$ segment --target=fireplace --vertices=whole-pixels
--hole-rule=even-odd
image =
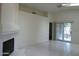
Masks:
[[[14,50],[14,38],[12,38],[8,40],[3,42],[3,56],[9,56]]]

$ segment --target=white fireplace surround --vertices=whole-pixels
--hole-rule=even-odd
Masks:
[[[12,38],[15,38],[16,34],[17,36],[18,31],[10,31],[8,32],[4,32],[0,33],[0,55],[1,57],[3,53],[2,49],[3,51],[3,42],[8,40]]]

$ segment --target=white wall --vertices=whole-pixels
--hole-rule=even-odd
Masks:
[[[54,22],[54,15],[52,13],[48,12],[48,19],[51,21],[49,22]]]
[[[62,11],[56,14],[55,15],[55,21],[60,22],[69,22],[67,21],[72,22],[73,22],[72,25],[72,42],[75,43],[79,43],[79,10],[64,10],[66,11]]]
[[[18,4],[12,3],[11,4],[7,3],[3,3],[2,5],[1,3],[1,20],[2,28],[2,32],[14,31],[18,29],[18,27],[16,23],[16,21],[18,18],[18,10],[19,12]]]
[[[16,48],[20,48],[25,47],[29,45],[38,43],[43,42],[48,40],[49,36],[49,20],[45,17],[41,16],[28,13],[23,11],[19,11],[19,18],[17,22],[19,26],[20,30],[19,34],[16,38],[16,39],[15,43],[16,45],[15,44]]]
[[[18,6],[19,8],[18,4],[12,4],[14,3],[10,4],[6,3],[7,4],[2,4],[1,7],[1,20],[2,28],[2,32],[6,32],[19,30],[19,34],[15,37],[15,50],[17,48],[21,48],[29,45],[39,43],[45,41],[47,41],[49,38],[49,21],[47,17],[45,17],[37,15],[33,15],[33,14],[22,11],[19,11],[19,10]]]

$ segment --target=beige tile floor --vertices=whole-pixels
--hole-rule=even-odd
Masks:
[[[19,49],[15,49],[17,50],[15,51],[10,55],[13,56],[79,56],[79,44],[74,44],[66,42],[56,41],[47,41],[45,42],[44,42],[30,46],[23,48]]]

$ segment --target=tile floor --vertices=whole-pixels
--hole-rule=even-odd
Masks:
[[[45,42],[38,44],[27,47],[19,49],[18,49],[11,54],[11,56],[79,56],[79,44],[72,44],[67,42],[55,41],[48,41],[46,42]]]

